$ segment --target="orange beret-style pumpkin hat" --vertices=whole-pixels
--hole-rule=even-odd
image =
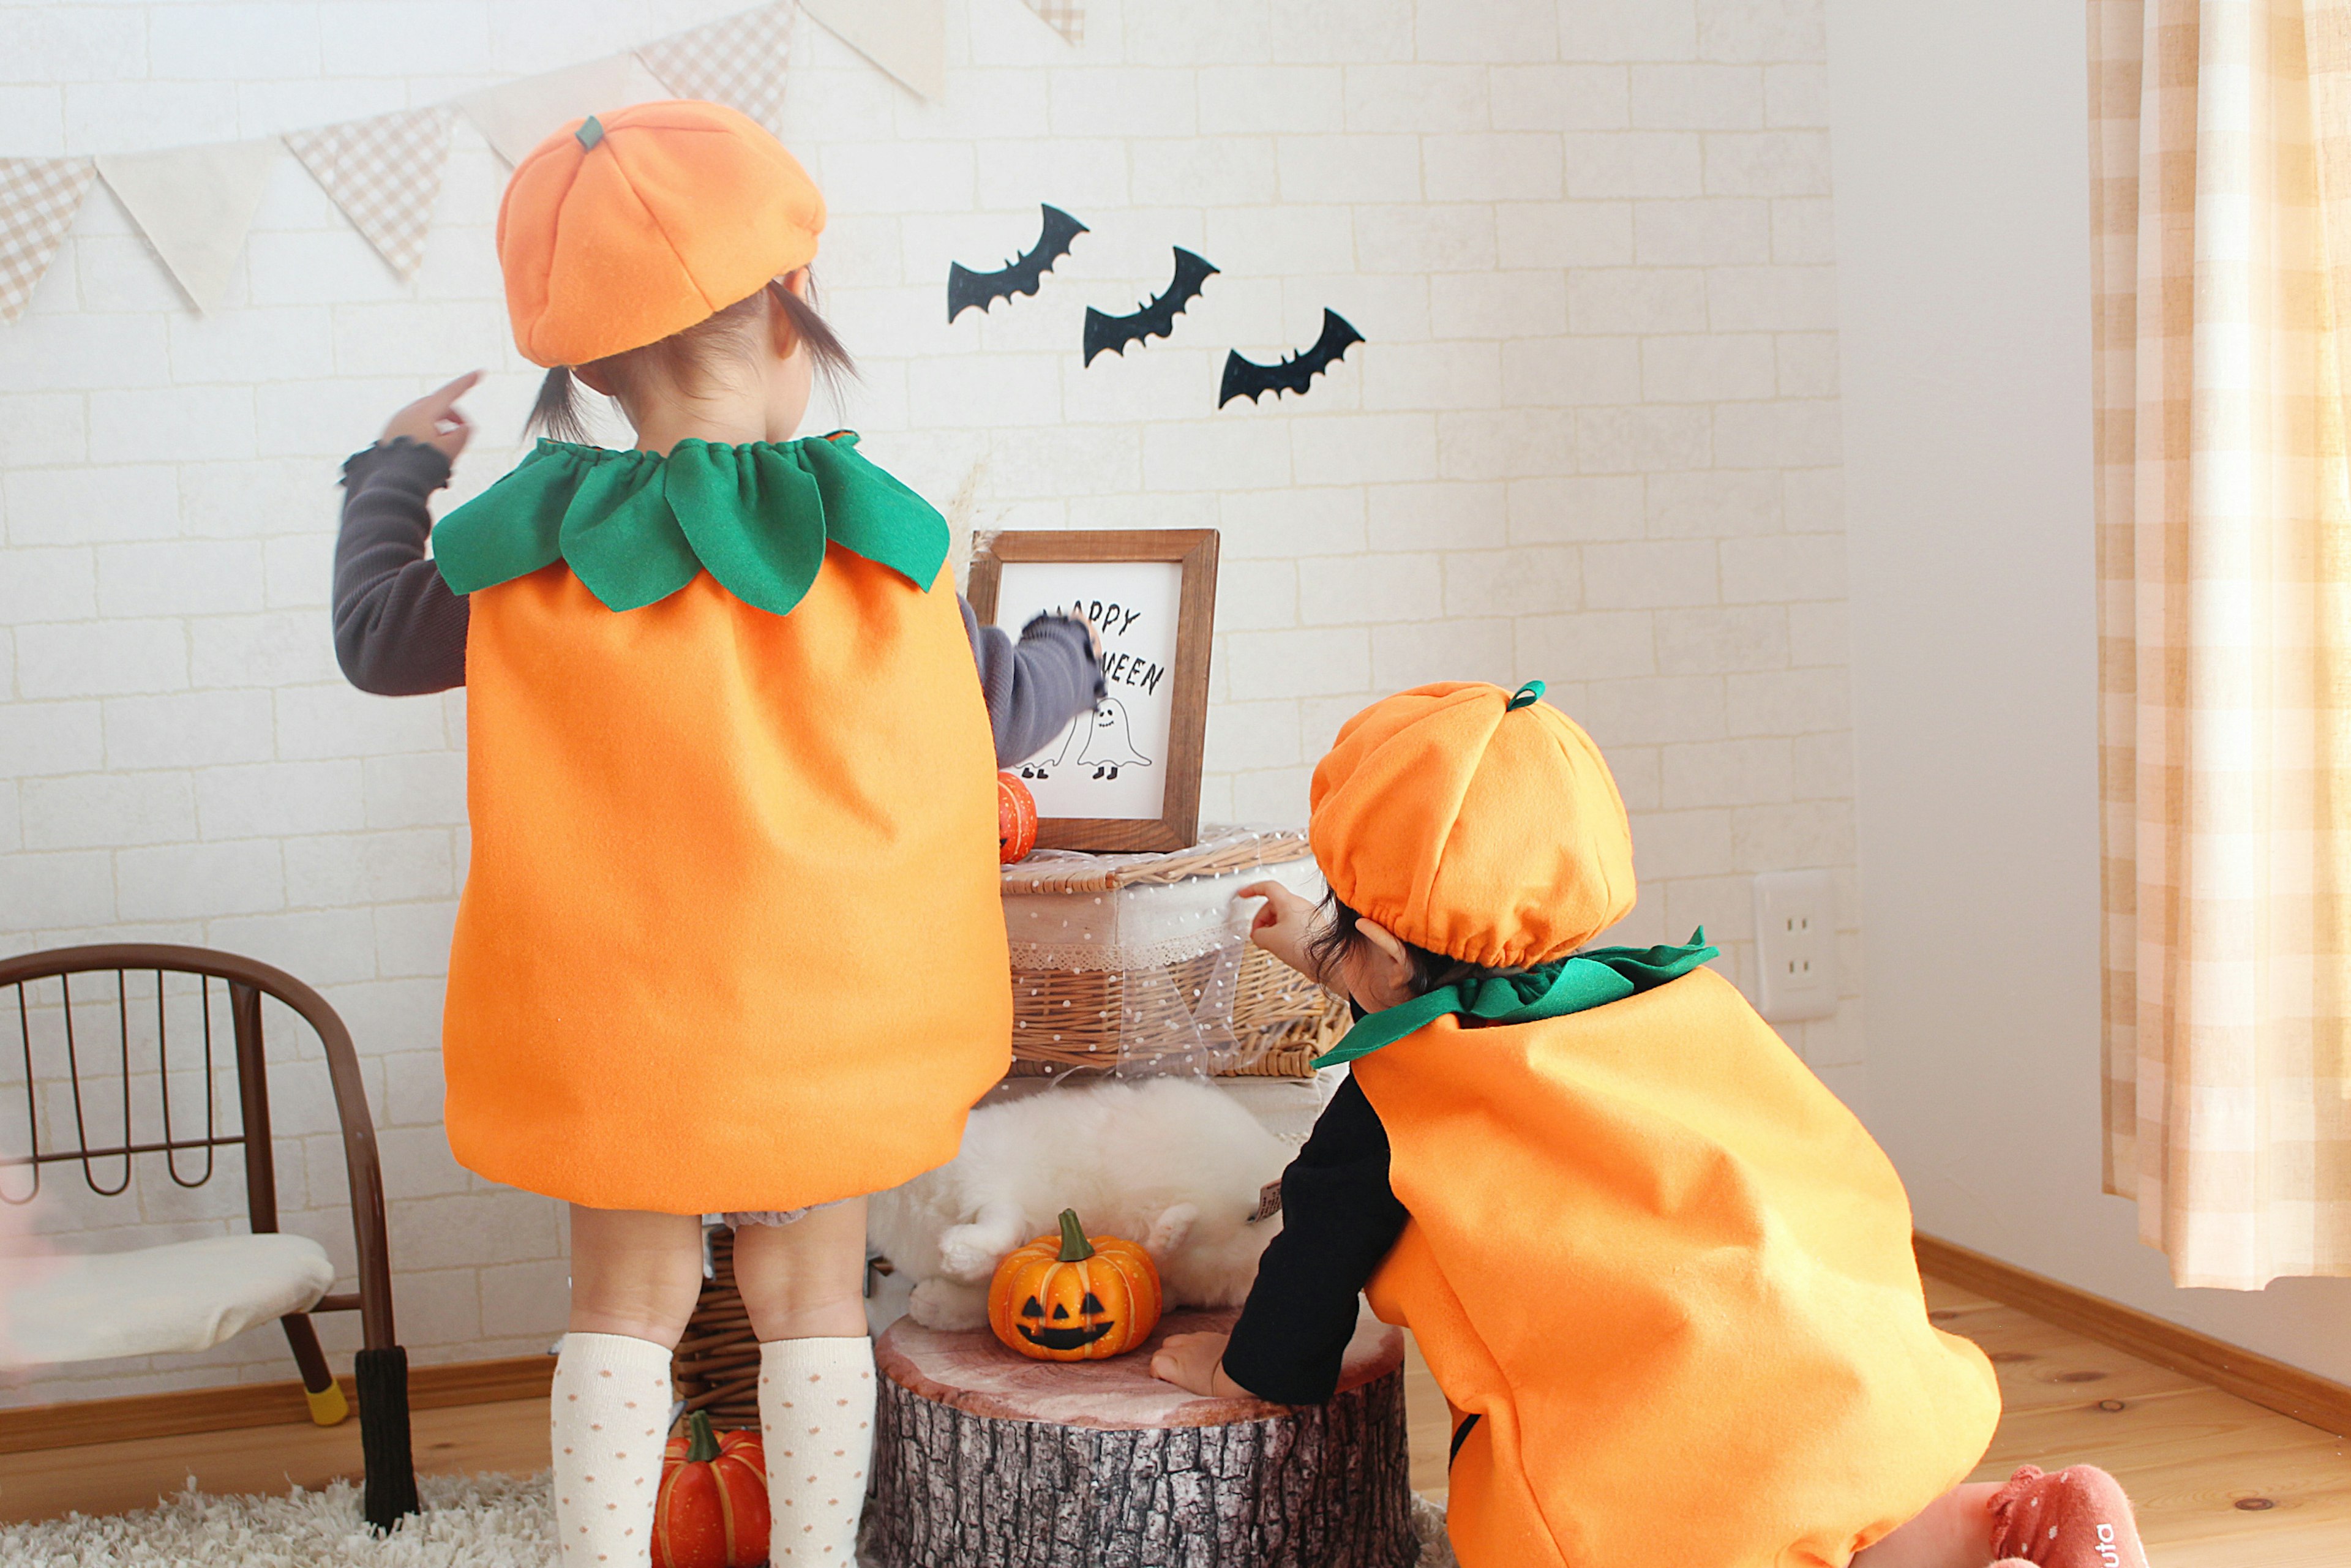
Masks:
[[[1541,682],[1512,694],[1486,683],[1447,683],[1418,687],[1384,699],[1348,720],[1311,778],[1310,837],[1316,858],[1338,898],[1409,943],[1468,962],[1498,968],[1533,966],[1567,955],[1630,912],[1635,898],[1629,827],[1619,792],[1596,745],[1572,719],[1541,700]]]
[[[572,123],[546,139],[516,167],[501,203],[496,235],[514,335],[524,356],[542,366],[578,365],[654,342],[701,321],[813,259],[826,215],[822,197],[799,164],[768,131],[737,110],[705,101],[678,100],[640,104]]]

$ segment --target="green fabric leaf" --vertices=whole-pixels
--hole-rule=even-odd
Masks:
[[[656,454],[599,452],[580,474],[564,515],[560,534],[562,555],[580,581],[608,608],[621,612],[655,602],[684,587],[702,569],[666,494],[664,463]]]
[[[1437,988],[1393,1008],[1365,1016],[1341,1041],[1311,1063],[1316,1068],[1351,1061],[1392,1044],[1447,1016],[1465,1016],[1497,1025],[1514,1025],[1558,1017],[1617,1001],[1679,977],[1720,954],[1707,942],[1701,926],[1687,944],[1639,949],[1619,946],[1590,949],[1529,970]]]
[[[853,434],[786,443],[717,444],[684,440],[668,455],[610,450],[544,440],[524,462],[475,499],[451,511],[434,530],[434,559],[453,591],[468,593],[521,577],[561,559],[601,602],[619,612],[658,602],[707,570],[730,593],[773,614],[788,614],[805,596],[821,569],[828,540],[900,574],[925,592],[937,581],[950,542],[945,520],[922,497],[856,453]]]

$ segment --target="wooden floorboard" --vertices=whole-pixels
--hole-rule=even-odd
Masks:
[[[1930,1281],[1928,1301],[1940,1327],[1975,1340],[1995,1360],[2007,1412],[1978,1479],[2004,1479],[2016,1465],[2095,1462],[2115,1472],[2135,1497],[2154,1568],[2351,1568],[2351,1454],[2343,1441],[2208,1385],[1957,1288]],[[209,1492],[275,1491],[360,1473],[357,1422],[325,1430],[302,1424],[0,1455],[0,1519],[45,1518],[67,1511],[111,1512],[144,1506],[194,1479]],[[539,1470],[548,1461],[543,1399],[416,1411],[413,1419],[419,1468],[429,1473]],[[1448,1433],[1444,1402],[1416,1348],[1407,1355],[1406,1393],[1414,1485],[1441,1500]]]

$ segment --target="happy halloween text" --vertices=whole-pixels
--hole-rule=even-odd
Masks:
[[[1071,602],[1065,610],[1057,607],[1051,612],[1086,619],[1097,628],[1104,643],[1102,667],[1106,682],[1141,689],[1147,695],[1154,695],[1167,671],[1162,664],[1135,654],[1114,651],[1108,646],[1111,640],[1127,632],[1144,614],[1141,610],[1126,607],[1113,601],[1080,600]]]

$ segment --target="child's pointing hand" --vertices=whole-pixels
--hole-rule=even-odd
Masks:
[[[464,374],[398,411],[385,426],[379,443],[386,443],[402,436],[438,448],[453,464],[471,437],[472,424],[454,404],[477,383],[483,372],[475,370]]]

